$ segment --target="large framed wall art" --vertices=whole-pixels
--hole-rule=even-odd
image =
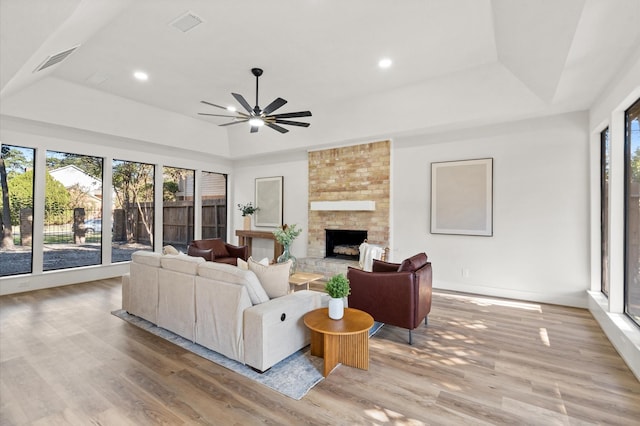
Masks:
[[[258,208],[255,214],[255,226],[262,227],[280,227],[283,223],[283,175],[274,177],[256,178],[255,183],[255,204]]]
[[[484,236],[493,236],[493,189],[492,185],[493,175],[493,158],[431,163],[431,234],[450,234]]]

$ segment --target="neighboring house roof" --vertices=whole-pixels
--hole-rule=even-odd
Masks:
[[[102,184],[101,180],[89,175],[75,165],[69,165],[52,170],[49,172],[52,177],[64,185],[67,189],[76,185],[77,185],[84,191],[95,197],[102,197]]]

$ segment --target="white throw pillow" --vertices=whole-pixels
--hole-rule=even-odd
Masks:
[[[286,262],[272,265],[263,265],[249,257],[248,265],[250,270],[255,273],[267,294],[271,299],[287,295],[289,291],[289,271],[292,263],[291,259]]]
[[[243,270],[249,270],[248,263],[242,259],[241,258],[237,258],[237,267]],[[269,259],[266,257],[257,262],[263,265],[269,265]],[[252,259],[252,257],[249,258]]]

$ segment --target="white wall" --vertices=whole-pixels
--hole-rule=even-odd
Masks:
[[[434,287],[467,292],[575,306],[586,307],[586,291],[589,285],[588,222],[588,138],[586,113],[571,113],[557,116],[432,135],[422,135],[394,139],[392,189],[393,195],[392,258],[397,261],[424,250],[433,262]],[[482,158],[493,158],[493,237],[430,234],[429,230],[430,216],[430,163],[435,162]],[[468,270],[468,276],[463,276],[463,269]]]
[[[255,159],[237,161],[234,166],[233,204],[233,222],[237,224],[236,229],[241,229],[243,221],[237,204],[255,203],[255,179],[263,177],[283,176],[284,195],[283,200],[283,222],[290,225],[296,224],[303,229],[302,233],[293,243],[291,247],[291,254],[298,258],[306,257],[308,236],[308,161],[306,152],[301,151],[296,153],[288,153],[266,156]],[[273,241],[261,239],[253,239],[252,256],[258,260],[264,257],[273,258]],[[252,230],[271,232],[277,228],[256,227],[252,217]],[[237,243],[234,230],[231,241]]]

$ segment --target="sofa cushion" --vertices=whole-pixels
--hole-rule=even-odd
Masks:
[[[151,266],[160,267],[161,254],[148,251],[137,251],[132,254],[132,260],[134,262]]]
[[[196,275],[197,271],[199,265],[205,262],[204,258],[179,255],[165,255],[161,257],[160,263],[163,269],[166,269],[187,274]]]
[[[246,288],[252,303],[254,305],[269,301],[269,297],[265,291],[255,273],[248,270],[243,270],[235,266],[221,263],[211,262],[206,262],[198,267],[198,275],[218,281],[240,285],[244,285]]]
[[[419,269],[427,263],[427,255],[424,253],[420,253],[404,260],[400,265],[397,272],[413,272]]]
[[[272,265],[263,265],[250,258],[248,259],[249,270],[255,273],[267,294],[272,299],[286,295],[289,291],[289,273],[292,262],[291,259],[284,263],[280,263]]]

